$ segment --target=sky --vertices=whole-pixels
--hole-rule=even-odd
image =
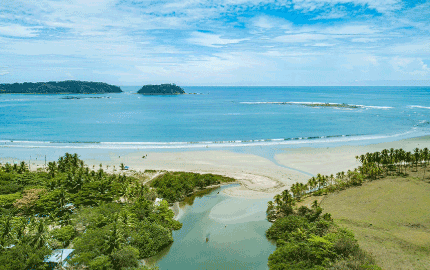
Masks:
[[[167,83],[175,83],[182,86],[300,86],[329,85],[338,86],[361,85],[430,85],[430,1],[380,0],[187,0],[180,1],[118,0],[0,0],[0,83],[76,80],[99,81],[122,86]]]

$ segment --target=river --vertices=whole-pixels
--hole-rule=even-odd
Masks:
[[[271,225],[265,218],[265,212],[269,199],[250,199],[230,197],[223,194],[222,190],[239,184],[233,184],[217,188],[209,194],[199,198],[195,198],[194,203],[183,208],[184,212],[179,219],[183,224],[182,230],[173,232],[174,243],[159,255],[149,260],[159,266],[160,270],[197,269],[217,270],[224,269],[246,270],[255,269],[268,269],[267,265],[268,257],[275,250],[276,246],[268,241],[265,236],[265,232]]]

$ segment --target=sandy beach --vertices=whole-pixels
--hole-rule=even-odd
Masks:
[[[407,151],[411,151],[415,148],[430,148],[430,136],[397,141],[359,146],[345,146],[322,148],[312,148],[308,147],[293,149],[286,148],[274,157],[277,162],[285,167],[280,166],[266,158],[252,154],[244,154],[227,151],[197,151],[150,153],[137,152],[121,156],[111,154],[109,162],[102,164],[117,165],[124,163],[132,170],[142,172],[147,169],[158,170],[183,171],[219,174],[235,178],[240,182],[241,186],[223,190],[226,195],[253,199],[262,198],[271,198],[276,194],[289,187],[296,182],[306,183],[310,176],[299,171],[303,171],[315,175],[319,173],[328,175],[343,171],[352,170],[359,165],[355,157],[368,152],[380,151],[384,149],[397,148],[402,148]],[[86,160],[88,164],[97,166],[100,162],[96,160]],[[142,158],[143,154],[148,156]]]
[[[309,178],[309,174],[315,175],[319,173],[327,175],[356,168],[359,164],[354,157],[368,152],[381,151],[382,149],[401,148],[407,151],[411,151],[415,148],[430,148],[430,136],[427,136],[396,141],[358,146],[347,145],[334,147],[316,148],[310,147],[294,148],[282,148],[274,155],[274,159],[278,164],[264,157],[254,154],[239,153],[227,150],[212,150],[208,151],[190,150],[167,152],[141,152],[123,153],[113,152],[101,154],[95,151],[90,158],[84,158],[86,164],[97,169],[102,162],[104,170],[108,164],[108,171],[113,172],[115,165],[116,173],[120,172],[118,166],[122,163],[129,167],[129,174],[151,170],[186,171],[190,172],[219,174],[235,178],[240,182],[242,186],[226,189],[222,192],[230,196],[253,199],[266,198],[271,198],[296,182],[306,183]],[[45,163],[40,157],[38,161],[31,160],[32,169],[41,168]],[[12,162],[11,158],[3,158],[1,162]]]

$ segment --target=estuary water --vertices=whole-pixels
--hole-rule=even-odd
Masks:
[[[306,142],[349,141],[391,138],[394,140],[428,134],[430,117],[430,87],[183,87],[187,93],[200,93],[194,94],[167,96],[146,96],[135,94],[140,87],[122,87],[124,93],[96,95],[30,95],[4,94],[0,95],[0,143],[3,147],[28,148],[50,148],[149,149],[199,148],[214,147],[249,146],[276,144],[294,145]],[[343,103],[357,106],[353,108],[315,107],[302,106],[309,103]]]
[[[270,227],[270,223],[264,218],[268,200],[235,198],[221,194],[223,189],[238,185],[234,184],[220,187],[209,194],[195,199],[193,204],[185,208],[185,212],[179,220],[184,224],[180,231],[173,231],[174,243],[154,259],[161,270],[194,269],[219,270],[223,269],[252,270],[268,269],[267,263],[269,255],[275,250],[276,246],[269,242],[265,236],[265,231]]]

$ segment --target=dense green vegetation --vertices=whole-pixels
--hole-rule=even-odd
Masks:
[[[158,85],[145,85],[137,92],[138,94],[153,95],[169,95],[184,94],[185,92],[182,88],[174,84],[162,84]]]
[[[278,270],[289,269],[293,270],[316,269],[381,269],[375,265],[373,260],[370,256],[360,249],[352,233],[335,225],[329,213],[322,215],[322,209],[315,200],[310,210],[305,206],[295,209],[296,200],[287,189],[279,195],[275,195],[274,202],[270,201],[267,210],[267,217],[269,221],[273,222],[272,226],[266,231],[266,236],[270,239],[276,241],[277,248],[269,257],[268,265],[271,270]]]
[[[281,194],[275,196],[274,201],[269,202],[267,210],[267,219],[273,223],[266,233],[268,238],[276,241],[277,249],[269,258],[269,269],[379,269],[371,257],[360,249],[352,233],[335,225],[329,213],[322,215],[322,209],[315,200],[311,209],[304,206],[296,209],[295,204],[306,196],[316,196],[360,185],[366,181],[373,181],[391,175],[405,175],[408,169],[418,171],[418,167],[426,168],[430,160],[430,154],[427,148],[421,149],[415,148],[413,152],[407,152],[402,149],[385,149],[380,152],[368,153],[355,157],[361,164],[355,171],[341,172],[334,175],[326,176],[319,174],[315,177],[310,178],[307,184],[299,183],[292,184],[291,191],[286,190]],[[422,178],[425,179],[425,168],[422,172]]]
[[[183,172],[166,172],[153,180],[150,185],[156,189],[157,194],[171,203],[182,200],[189,195],[190,195],[198,189],[202,189],[208,186],[215,185],[222,183],[234,182],[235,179],[223,176],[210,174],[202,174]]]
[[[315,177],[310,178],[306,184],[300,183],[296,183],[290,188],[295,198],[300,198],[313,190],[313,195],[319,195],[345,189],[352,186],[359,186],[365,181],[370,181],[391,175],[405,175],[407,167],[417,171],[419,167],[426,167],[430,161],[430,154],[428,148],[421,149],[416,148],[411,152],[407,152],[402,149],[385,149],[380,152],[368,153],[355,157],[362,164],[353,171],[341,172],[337,173],[336,176],[332,175],[328,176],[319,174]],[[422,178],[425,178],[425,170],[423,170]]]
[[[114,93],[121,93],[122,91],[119,87],[100,82],[96,82],[76,81],[69,80],[67,81],[63,81],[55,82],[57,81],[44,82],[30,83],[26,82],[22,83],[4,84],[0,84],[0,93],[13,93],[36,94],[91,94]]]
[[[77,155],[67,154],[56,162],[50,162],[47,171],[29,172],[24,161],[19,165],[6,164],[0,167],[0,269],[46,269],[47,265],[43,261],[46,255],[59,248],[75,248],[74,256],[69,264],[75,268],[84,267],[91,269],[133,269],[139,266],[139,260],[154,255],[173,242],[172,230],[179,230],[183,224],[173,219],[174,214],[165,200],[155,204],[156,192],[147,186],[140,184],[138,179],[121,175],[107,174],[101,168],[96,171],[91,171]]]

